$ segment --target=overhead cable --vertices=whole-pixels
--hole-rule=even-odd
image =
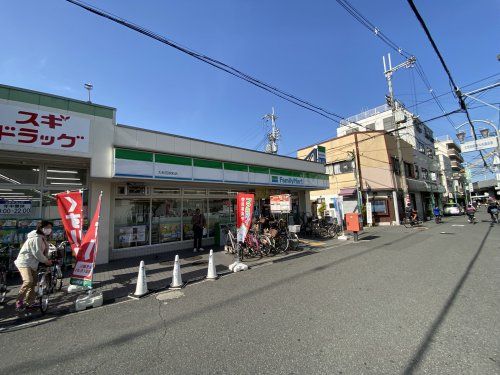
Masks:
[[[77,0],[65,0],[92,13],[112,21],[147,36],[171,47],[196,59],[206,63],[218,69],[230,74],[298,106],[313,112],[339,124],[341,120],[346,119],[340,115],[307,101],[249,75],[219,60],[210,57],[183,46],[156,33],[108,12]],[[353,123],[366,129],[366,126],[354,122],[350,122]]]

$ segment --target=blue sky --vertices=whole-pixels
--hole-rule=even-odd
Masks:
[[[94,84],[92,99],[96,103],[117,107],[117,122],[131,125],[255,149],[265,135],[261,117],[275,106],[283,138],[280,144],[280,153],[289,154],[298,148],[335,135],[336,124],[228,75],[160,43],[83,10],[63,0],[20,0],[3,3],[0,17],[4,30],[0,55],[0,83],[86,100],[83,83],[90,81]],[[87,0],[92,4],[152,30],[190,48],[230,64],[249,74],[346,117],[383,103],[387,88],[383,72],[381,57],[390,49],[360,25],[334,1],[253,1],[249,0],[177,1]],[[500,52],[499,0],[422,1],[416,0],[416,4],[427,23],[458,85],[462,86],[500,71],[500,63],[495,58]],[[450,90],[445,74],[405,0],[350,0],[354,6],[397,43],[417,56],[437,94]],[[406,70],[397,73],[394,78],[396,96],[409,106],[414,104],[412,71]],[[442,113],[433,101],[418,105],[418,113],[424,120]],[[455,130],[443,119],[429,123],[436,135],[453,134]],[[472,118],[498,120],[498,114],[493,110],[482,107],[472,110]],[[431,97],[415,73],[417,102]],[[451,94],[440,98],[446,110],[457,109],[457,101]],[[481,96],[486,101],[499,102],[499,88]],[[497,82],[499,75],[467,89]],[[465,121],[465,115],[455,115],[454,120],[457,125]],[[393,64],[402,61],[393,53]]]

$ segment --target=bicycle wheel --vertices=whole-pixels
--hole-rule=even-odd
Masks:
[[[278,251],[279,252],[286,252],[288,249],[289,245],[289,241],[287,237],[282,235],[279,235],[276,239],[276,248]]]
[[[57,277],[55,285],[55,289],[58,291],[60,291],[62,289],[63,285],[63,278],[61,277]]]
[[[263,255],[267,256],[270,254],[271,250],[270,242],[269,238],[265,235],[260,235],[258,238],[260,250]]]
[[[298,237],[296,233],[289,233],[289,238],[288,236],[290,250],[296,251],[295,250],[299,249],[299,241]]]
[[[42,315],[46,313],[48,309],[49,303],[49,289],[45,282],[46,278],[45,280],[43,280],[39,283],[38,292],[38,300],[40,311]]]
[[[333,238],[337,235],[337,230],[335,225],[332,225],[328,227],[328,237]]]
[[[3,303],[5,300],[7,292],[7,273],[3,266],[2,269],[0,271],[0,303]]]

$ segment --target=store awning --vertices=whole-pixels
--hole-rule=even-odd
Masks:
[[[350,196],[355,194],[356,192],[356,188],[342,188],[341,190],[340,188],[339,196]]]

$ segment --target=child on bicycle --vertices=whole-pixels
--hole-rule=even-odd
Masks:
[[[16,303],[16,309],[21,310],[27,306],[34,307],[33,303],[35,298],[35,289],[37,281],[37,270],[40,262],[48,266],[52,264],[51,260],[47,259],[46,255],[48,251],[49,245],[46,238],[52,233],[52,223],[44,220],[38,224],[36,229],[28,234],[27,239],[24,243],[14,263],[18,269],[21,275],[23,283],[19,291]]]

